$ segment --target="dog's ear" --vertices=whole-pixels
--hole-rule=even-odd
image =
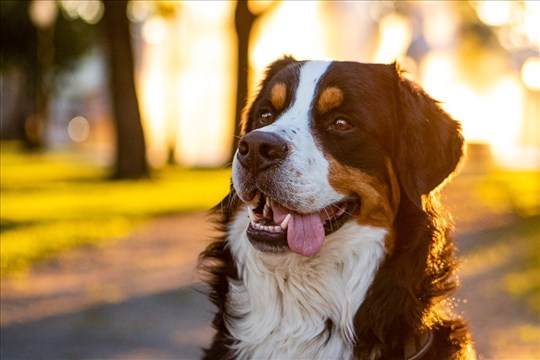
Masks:
[[[422,195],[428,194],[446,179],[456,168],[462,156],[464,140],[462,136],[460,123],[456,121],[439,106],[437,102],[428,95],[417,85],[403,77],[397,65],[393,64],[397,82],[396,98],[397,107],[396,142],[394,150],[395,165],[401,186],[408,198],[418,207],[422,207]]]
[[[284,55],[284,56],[274,61],[274,62],[267,66],[264,77],[259,86],[259,92],[256,97],[253,98],[244,109],[242,113],[242,127],[241,134],[242,136],[250,129],[247,129],[247,123],[251,106],[260,96],[260,90],[265,88],[274,76],[281,70],[293,63],[299,62],[293,57],[288,55]]]

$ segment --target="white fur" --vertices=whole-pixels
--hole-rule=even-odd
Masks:
[[[279,200],[290,208],[300,209],[304,212],[314,212],[343,199],[344,195],[337,192],[333,189],[328,180],[329,164],[322,151],[317,144],[310,128],[311,118],[310,110],[316,95],[318,82],[332,62],[314,61],[308,61],[301,67],[299,83],[296,92],[295,101],[289,109],[283,113],[277,121],[272,124],[253,131],[270,132],[283,136],[289,143],[290,153],[273,175],[277,182],[285,190]],[[233,183],[238,194],[242,197],[242,174],[244,170],[235,157],[233,165]]]
[[[384,255],[384,244],[387,229],[359,225],[353,220],[345,224],[338,230],[325,238],[322,249],[313,257],[305,257],[294,253],[274,254],[257,251],[249,241],[246,234],[249,220],[245,204],[231,223],[227,240],[238,267],[239,281],[230,279],[230,289],[226,303],[228,316],[225,320],[228,330],[237,341],[233,347],[238,357],[248,359],[338,359],[351,358],[354,340],[353,318],[363,300]],[[272,174],[281,196],[278,201],[304,212],[316,212],[342,199],[345,195],[335,191],[328,181],[329,164],[311,132],[311,110],[316,95],[318,82],[328,68],[330,62],[306,62],[301,69],[295,102],[275,123],[254,131],[273,132],[287,139],[290,145],[290,154]],[[235,160],[233,167],[233,182],[238,194],[242,194],[245,169]],[[326,332],[328,319],[333,325],[331,333]]]
[[[292,253],[279,255],[260,252],[251,246],[245,232],[249,221],[245,206],[239,213],[229,228],[228,243],[237,262],[240,281],[230,281],[230,290],[227,301],[227,312],[233,316],[226,319],[226,325],[232,336],[239,341],[234,346],[238,358],[269,359],[338,359],[351,358],[354,338],[353,321],[354,315],[362,302],[384,255],[384,241],[387,229],[363,226],[350,222],[326,238],[323,248],[317,255],[308,258]],[[330,336],[324,331],[327,318],[335,325]]]

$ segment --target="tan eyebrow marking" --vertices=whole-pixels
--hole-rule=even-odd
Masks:
[[[280,82],[281,83],[277,83],[272,87],[270,95],[270,100],[274,108],[279,111],[284,109],[286,100],[287,90],[286,86],[285,84]]]
[[[322,114],[342,104],[344,97],[342,90],[336,87],[331,86],[324,89],[319,98],[318,104],[317,105],[318,109]]]

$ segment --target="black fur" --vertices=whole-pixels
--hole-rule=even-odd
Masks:
[[[471,341],[465,322],[448,312],[444,304],[456,287],[454,247],[449,235],[450,225],[446,215],[439,203],[434,189],[454,171],[462,155],[463,140],[458,123],[442,110],[437,103],[414,84],[403,78],[396,65],[375,65],[371,73],[362,73],[374,86],[364,85],[361,91],[372,92],[367,98],[374,99],[367,105],[370,112],[383,111],[383,115],[377,113],[368,116],[385,118],[372,124],[380,124],[386,121],[385,128],[371,130],[370,134],[379,141],[372,146],[380,153],[388,155],[395,167],[402,197],[393,225],[394,248],[381,265],[366,297],[355,316],[354,322],[357,341],[355,345],[354,356],[359,359],[403,359],[404,344],[407,338],[428,331],[433,333],[433,343],[424,359],[467,359]],[[241,203],[231,185],[231,192],[213,211],[223,235],[208,247],[200,256],[200,267],[210,287],[210,298],[217,308],[213,324],[217,332],[211,346],[205,350],[205,359],[227,359],[233,357],[227,350],[233,342],[224,323],[225,303],[228,290],[228,279],[239,279],[233,257],[226,245],[226,228]],[[285,57],[270,66],[255,103],[275,75],[288,66],[298,66],[294,59]],[[245,131],[251,131],[254,106],[247,110]],[[334,324],[328,322],[327,326],[330,330]]]
[[[210,244],[199,256],[199,272],[210,288],[208,296],[217,309],[212,325],[217,331],[212,344],[205,352],[204,359],[231,359],[232,357],[228,350],[233,341],[224,323],[225,305],[226,296],[229,289],[229,279],[238,279],[238,275],[234,259],[227,245],[226,236],[227,226],[239,205],[240,201],[231,185],[231,190],[221,203],[212,209],[212,214],[219,230],[223,235]]]

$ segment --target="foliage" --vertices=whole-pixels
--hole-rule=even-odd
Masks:
[[[2,70],[7,66],[17,64],[23,66],[29,66],[36,63],[37,31],[31,22],[28,13],[28,8],[30,1],[22,1],[10,0],[0,2],[0,39],[2,46],[2,60],[0,64]]]
[[[1,197],[0,201],[1,265],[2,274],[25,269],[34,261],[48,257],[73,246],[84,244],[91,244],[124,236],[137,224],[153,216],[196,210],[207,209],[219,202],[228,190],[230,170],[194,170],[172,167],[157,171],[152,179],[133,181],[105,181],[107,169],[95,166],[91,161],[83,156],[65,152],[57,153],[23,154],[16,152],[13,146],[2,143],[1,152]]]
[[[2,60],[0,66],[0,70],[14,66],[21,67],[24,72],[35,72],[37,61],[37,29],[30,19],[28,10],[31,0],[1,0],[0,5],[0,36],[2,47]],[[54,38],[55,70],[59,72],[70,69],[78,59],[97,43],[98,30],[96,26],[87,23],[80,19],[66,19],[58,8],[58,14],[55,24]]]

